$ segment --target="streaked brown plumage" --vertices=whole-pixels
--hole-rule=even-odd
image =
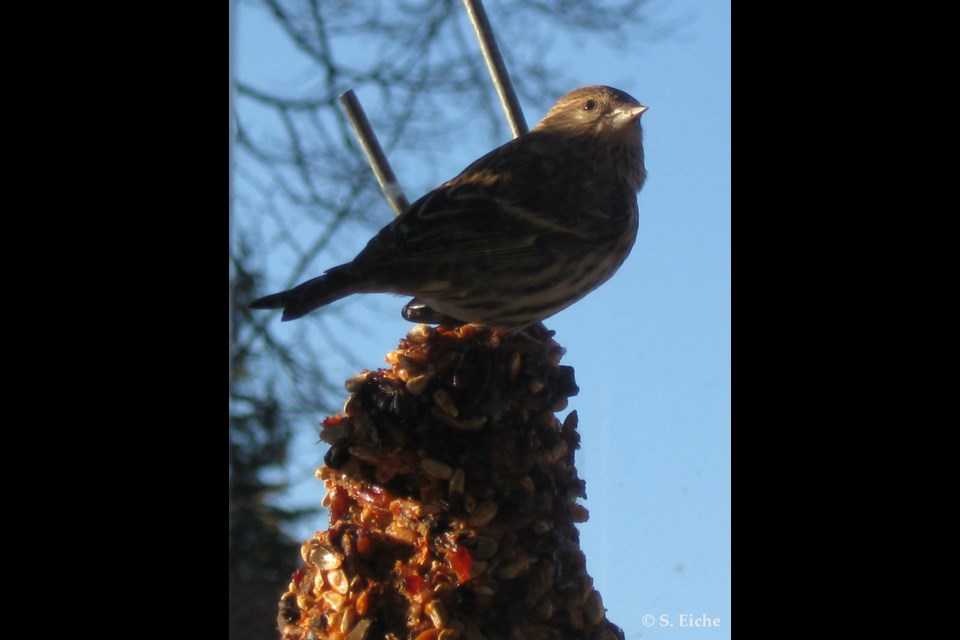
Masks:
[[[646,179],[640,118],[646,108],[626,93],[610,87],[596,85],[577,89],[563,96],[531,131],[501,146],[471,164],[462,173],[419,199],[402,215],[382,229],[354,259],[292,289],[251,302],[251,308],[284,308],[283,321],[292,320],[352,293],[388,292],[413,296],[432,310],[458,320],[515,331],[559,312],[608,280],[628,256],[637,235],[637,194]]]

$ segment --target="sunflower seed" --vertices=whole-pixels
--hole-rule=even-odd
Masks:
[[[424,458],[420,464],[421,468],[427,475],[440,480],[447,480],[451,478],[454,472],[451,466],[441,461],[430,458]]]
[[[496,516],[499,508],[497,503],[491,500],[485,500],[477,505],[475,509],[468,519],[468,524],[473,527],[483,527],[490,523]]]

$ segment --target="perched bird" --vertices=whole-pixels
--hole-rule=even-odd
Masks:
[[[638,223],[637,193],[646,181],[640,117],[648,108],[626,93],[611,87],[596,85],[576,89],[562,97],[533,129],[476,160],[461,173],[420,198],[372,239],[355,259],[291,289],[255,300],[251,308],[283,308],[283,321],[296,319],[326,304],[355,293],[388,292],[416,297],[403,311],[408,320],[431,316],[431,311],[461,321],[516,331],[565,309],[609,279],[626,259],[635,241]]]

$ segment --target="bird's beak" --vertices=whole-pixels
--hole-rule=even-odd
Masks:
[[[643,113],[647,111],[649,107],[642,105],[627,105],[616,108],[612,113],[615,122],[619,127],[633,122],[639,119]]]

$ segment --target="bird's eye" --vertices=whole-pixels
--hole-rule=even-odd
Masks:
[[[594,110],[597,106],[596,100],[590,99],[584,103],[582,108],[586,111],[590,111]]]

